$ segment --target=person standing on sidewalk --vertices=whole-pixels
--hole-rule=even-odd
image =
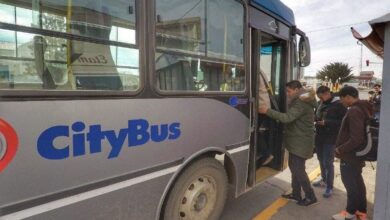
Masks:
[[[367,206],[366,193],[366,189],[362,175],[362,169],[365,165],[364,161],[356,156],[356,152],[366,144],[367,139],[365,131],[366,122],[373,113],[373,107],[367,100],[359,100],[359,94],[357,89],[350,86],[348,86],[341,89],[339,93],[342,104],[349,108],[343,120],[336,142],[336,148],[335,153],[336,157],[340,158],[340,166],[341,178],[347,192],[347,205],[346,210],[333,216],[333,219],[338,220],[353,220],[358,218],[362,220],[366,219]]]
[[[314,109],[316,104],[314,91],[307,91],[303,89],[301,83],[297,79],[286,84],[287,96],[289,100],[289,108],[287,112],[283,113],[270,109],[265,106],[259,106],[259,113],[264,114],[274,119],[286,124],[284,137],[286,149],[289,151],[289,165],[292,175],[292,193],[283,195],[281,196],[287,199],[297,201],[297,204],[303,206],[308,206],[317,203],[317,199],[312,188],[307,174],[305,170],[305,161],[313,156],[314,142]],[[305,193],[305,198],[302,200],[301,193],[301,188]]]
[[[313,187],[327,187],[322,197],[329,198],[333,192],[334,172],[334,153],[336,140],[341,124],[342,120],[345,115],[347,110],[341,102],[339,98],[334,96],[330,91],[330,88],[321,85],[316,92],[317,96],[320,100],[320,104],[316,110],[315,116],[315,125],[316,129],[315,140],[316,153],[318,158],[321,170],[321,179],[313,183]]]

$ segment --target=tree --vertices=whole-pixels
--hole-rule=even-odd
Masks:
[[[352,73],[352,67],[349,67],[348,64],[343,63],[339,62],[335,62],[326,65],[317,73],[316,77],[321,80],[323,81],[328,80],[333,83],[335,83],[339,78],[339,83],[342,83],[350,81],[353,77]]]

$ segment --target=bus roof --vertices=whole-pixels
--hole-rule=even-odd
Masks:
[[[294,26],[295,24],[295,20],[294,16],[293,11],[279,0],[251,0],[250,3],[254,6],[258,8],[263,10],[273,16],[274,16],[279,19],[284,23],[285,23],[290,26]]]

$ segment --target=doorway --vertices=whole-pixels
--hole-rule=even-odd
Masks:
[[[286,70],[285,66],[286,54],[286,42],[266,33],[256,30],[253,40],[255,41],[253,45],[257,48],[253,50],[254,63],[253,61],[254,69],[253,74],[255,74],[256,82],[256,88],[255,97],[257,101],[257,106],[266,106],[274,110],[284,112],[285,108],[285,88]],[[257,115],[257,123],[255,134],[255,147],[256,183],[259,183],[281,171],[284,167],[285,152],[283,146],[283,125],[280,123],[264,115],[259,114],[255,112]]]

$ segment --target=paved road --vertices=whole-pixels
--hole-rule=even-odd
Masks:
[[[261,184],[251,191],[236,199],[232,198],[231,194],[227,203],[223,214],[220,219],[225,220],[266,220],[267,218],[259,218],[254,219],[258,214],[263,212],[268,207],[280,198],[280,195],[290,189],[290,173],[288,169],[287,170]],[[324,220],[328,219],[330,220],[332,215],[338,212],[346,206],[346,195],[345,190],[340,178],[339,163],[335,161],[335,171],[336,175],[335,182],[335,194],[329,199],[324,199],[322,196],[323,189],[315,189],[317,197],[318,197],[320,202],[316,205],[309,207],[298,207],[294,202],[289,202],[275,213],[271,219],[272,220]],[[369,219],[373,219],[372,218],[375,184],[375,170],[372,169],[371,164],[367,164],[364,170],[364,176],[367,188],[367,191]],[[318,166],[317,160],[314,158],[307,162],[307,172],[312,173]],[[376,163],[372,165],[376,168]]]

